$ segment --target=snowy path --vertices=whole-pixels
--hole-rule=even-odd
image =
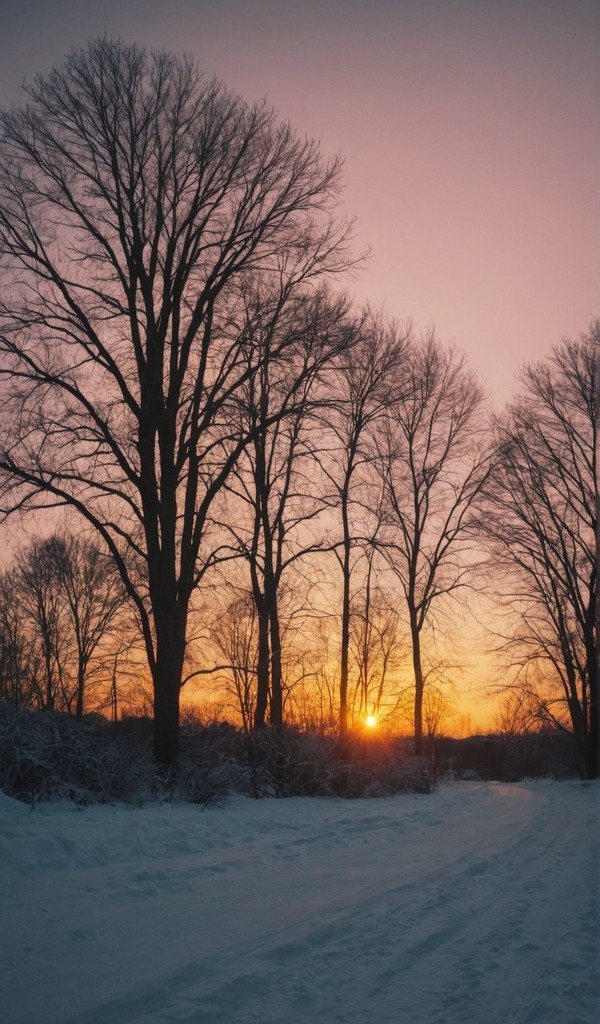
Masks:
[[[0,1017],[4,1024],[418,1024],[596,1024],[599,1000],[600,786],[571,783],[502,786],[467,783],[444,788],[429,796],[350,802],[331,800],[250,801],[237,798],[224,808],[150,807],[140,810],[47,806],[33,814],[6,798],[0,798]]]

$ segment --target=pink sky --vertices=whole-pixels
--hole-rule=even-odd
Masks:
[[[498,403],[508,398],[520,363],[543,356],[565,335],[576,336],[600,310],[599,184],[600,138],[600,5],[597,0],[359,0],[215,0],[0,0],[0,105],[18,100],[21,81],[57,63],[71,47],[103,33],[148,45],[192,54],[209,74],[215,74],[250,101],[265,96],[303,132],[320,138],[325,155],[341,152],[346,159],[345,207],[357,219],[358,247],[373,246],[371,262],[350,287],[359,299],[385,305],[390,314],[423,327],[435,325],[439,336],[462,347]],[[484,674],[475,662],[465,674],[475,680]]]
[[[369,266],[351,286],[354,294],[422,327],[435,325],[440,337],[462,347],[498,402],[508,397],[520,362],[542,356],[565,335],[577,335],[599,311],[600,5],[594,0],[297,0],[51,0],[0,0],[0,103],[17,100],[21,80],[59,61],[68,49],[102,33],[194,55],[202,67],[250,100],[265,96],[304,133],[319,137],[326,155],[339,151],[346,157],[346,211],[357,216],[358,245],[374,248]]]

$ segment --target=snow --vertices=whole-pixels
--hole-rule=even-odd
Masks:
[[[220,809],[178,804],[137,807],[95,806],[83,809],[61,802],[29,808],[0,794],[0,1012],[3,1024],[408,1024],[597,1024],[599,996],[600,783],[544,782],[507,785],[464,782],[440,787],[430,795],[402,795],[378,800],[300,799],[254,801],[236,796]]]

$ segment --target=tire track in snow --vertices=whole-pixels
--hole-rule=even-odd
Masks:
[[[566,790],[563,803],[549,802],[539,790],[533,793],[519,787],[489,787],[498,803],[498,827],[482,837],[463,831],[462,842],[450,844],[443,871],[426,868],[407,885],[383,886],[378,896],[350,903],[329,926],[312,928],[284,943],[274,940],[269,950],[259,950],[254,970],[239,971],[238,951],[230,964],[231,974],[225,986],[202,998],[189,1015],[169,1019],[222,1024],[229,1016],[219,1008],[234,997],[237,1024],[264,1024],[283,1019],[301,1024],[312,1019],[352,1024],[356,1022],[428,1024],[513,1024],[595,1024],[599,979],[589,951],[590,927],[597,927],[591,900],[595,889],[586,842],[579,846],[580,834],[593,835],[594,809],[586,823],[574,819]],[[327,992],[341,989],[345,994],[344,1002],[328,999]],[[261,958],[277,968],[273,973],[261,969]],[[415,847],[423,836],[414,835]],[[564,984],[569,972],[573,982]],[[365,1017],[365,1002],[371,1013]]]
[[[62,1003],[47,1001],[46,1024],[238,1024],[595,1024],[595,967],[589,955],[590,935],[598,934],[597,914],[587,893],[594,889],[593,864],[597,864],[597,787],[586,793],[568,786],[474,786],[462,784],[425,797],[349,803],[338,801],[271,802],[234,806],[208,816],[182,815],[189,825],[169,828],[169,812],[132,815],[133,842],[111,863],[106,854],[123,826],[119,817],[104,831],[91,869],[84,841],[57,833],[56,864],[60,865],[60,848],[81,861],[81,870],[59,872],[55,890],[44,896],[44,882],[29,882],[25,912],[40,925],[42,910],[54,915],[52,929],[41,929],[28,954],[42,985],[66,986]],[[30,1024],[35,1019],[25,993],[9,1024]],[[15,971],[20,971],[18,942],[13,950]],[[73,986],[76,977],[86,977],[85,990]],[[90,905],[93,892],[104,896]],[[88,973],[96,957],[96,976]],[[72,909],[81,901],[80,917]]]

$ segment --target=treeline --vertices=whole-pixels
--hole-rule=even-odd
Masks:
[[[431,641],[422,653],[422,637],[429,631],[432,612],[467,582],[469,566],[461,560],[473,544],[473,501],[488,471],[477,415],[482,395],[461,357],[429,338],[417,340],[365,315],[346,347],[344,358],[328,362],[328,379],[313,379],[295,413],[262,431],[241,455],[224,486],[211,521],[212,569],[204,574],[211,600],[192,607],[183,683],[208,675],[208,693],[248,730],[290,723],[334,734],[346,732],[369,714],[406,730],[418,725],[418,741],[436,729],[449,704],[442,691],[447,663]],[[2,666],[3,694],[23,706],[74,711],[97,710],[118,706],[117,682],[106,670],[111,664],[125,666],[125,636],[135,657],[142,639],[114,564],[94,542],[59,533],[26,546],[3,577]],[[272,408],[275,367],[269,366],[272,380],[263,383]],[[290,359],[284,368],[292,388],[297,368]],[[254,411],[249,403],[242,411],[250,417]]]
[[[391,361],[380,404],[373,402],[358,445],[346,442],[355,427],[343,417],[356,406],[331,388],[301,414],[288,432],[279,425],[261,436],[270,471],[264,504],[255,499],[256,472],[250,454],[238,464],[224,491],[220,516],[212,525],[216,542],[209,602],[193,608],[185,668],[188,690],[199,679],[206,720],[215,717],[241,723],[245,732],[285,724],[324,735],[337,736],[344,706],[347,733],[372,715],[390,732],[416,734],[415,715],[421,714],[421,743],[452,729],[452,692],[446,684],[449,641],[443,633],[440,646],[426,616],[416,638],[411,632],[411,595],[423,592],[402,587],[401,539],[406,540],[412,508],[427,496],[428,509],[421,519],[420,548],[431,588],[452,629],[449,600],[462,585],[492,590],[508,622],[498,641],[517,668],[506,680],[511,687],[497,714],[496,732],[512,737],[552,726],[575,731],[581,770],[587,775],[593,746],[594,598],[593,548],[586,552],[584,522],[572,482],[579,463],[568,464],[565,426],[583,440],[582,396],[567,394],[568,368],[584,385],[586,361],[593,367],[593,347],[586,341],[558,349],[552,362],[527,371],[528,380],[545,382],[500,417],[486,435],[476,432],[477,484],[462,511],[464,531],[455,531],[451,565],[433,557],[432,527],[441,521],[447,526],[457,505],[444,489],[451,479],[454,496],[465,493],[456,484],[471,479],[465,453],[474,457],[470,432],[454,451],[449,428],[458,421],[450,382],[464,384],[462,361],[430,338],[425,342],[402,339],[402,361],[411,365],[411,409],[416,410],[416,363],[428,381],[434,412],[423,402],[409,455],[397,442],[404,398],[390,400],[399,365]],[[151,710],[150,680],[143,663],[142,638],[114,562],[92,541],[64,532],[30,542],[0,578],[0,697],[19,707],[66,711],[80,718],[84,711],[100,711],[116,720],[124,713]],[[544,445],[560,457],[560,474],[542,463],[539,449],[525,448],[522,417],[537,430],[545,422]],[[422,493],[405,481],[401,495],[394,475],[403,466],[418,466]],[[427,472],[435,435],[444,437],[444,459],[437,457],[436,474]],[[514,445],[528,460],[528,477],[514,473]],[[558,434],[543,413],[550,383]],[[423,666],[421,704],[416,701],[415,651]],[[582,539],[576,559],[565,542],[568,532]],[[562,508],[557,491],[563,478],[569,479]],[[434,385],[438,372],[445,393],[443,406]],[[360,361],[346,364],[356,384]],[[338,366],[336,374],[339,391],[348,379]],[[266,603],[269,568],[275,581]],[[380,357],[371,335],[369,354]],[[486,546],[494,561],[481,563]],[[261,679],[261,644],[267,650]],[[562,552],[565,565],[550,561]],[[492,514],[502,501],[503,517]]]
[[[523,396],[490,427],[480,387],[459,353],[371,311],[359,311],[333,285],[357,266],[350,224],[339,215],[341,168],[262,103],[250,107],[188,62],[101,39],[28,87],[28,104],[0,117],[0,339],[2,388],[0,467],[3,508],[7,514],[68,506],[83,530],[35,542],[4,575],[6,632],[10,640],[10,608],[17,608],[26,656],[11,652],[2,686],[42,707],[63,706],[78,715],[93,698],[95,665],[117,669],[122,646],[129,646],[128,660],[143,657],[152,692],[155,757],[164,765],[178,760],[181,688],[212,679],[211,693],[228,691],[247,733],[298,722],[345,736],[364,715],[410,716],[416,754],[443,707],[452,603],[470,590],[482,568],[482,536],[492,545],[492,590],[502,592],[514,617],[504,634],[520,670],[508,680],[534,696],[542,718],[574,730],[582,773],[598,774],[596,575],[597,325],[578,343],[564,343],[547,363],[524,371]],[[105,577],[83,631],[73,585],[93,551]],[[31,596],[47,561],[54,579],[49,617]],[[118,640],[120,613],[129,623]]]

